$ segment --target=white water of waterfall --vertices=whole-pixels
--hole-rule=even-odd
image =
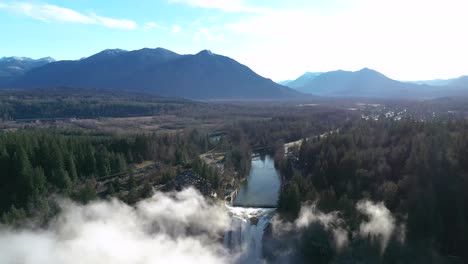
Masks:
[[[272,208],[253,208],[233,207],[226,205],[232,217],[230,229],[225,233],[224,240],[224,246],[228,249],[235,255],[239,256],[237,260],[238,263],[258,263],[262,262],[262,245],[263,235],[267,226],[270,222],[276,209]]]

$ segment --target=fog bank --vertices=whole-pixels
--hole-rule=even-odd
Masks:
[[[114,263],[118,264],[137,263],[145,264],[156,263],[227,263],[231,261],[227,252],[219,242],[220,237],[229,226],[229,217],[226,211],[221,206],[209,204],[200,194],[193,189],[188,189],[181,192],[168,194],[158,193],[153,197],[138,203],[133,207],[125,204],[115,199],[108,201],[99,201],[86,205],[81,205],[68,201],[61,201],[61,213],[50,224],[48,228],[32,230],[33,229],[15,230],[5,227],[0,227],[0,259],[2,263],[49,264]]]

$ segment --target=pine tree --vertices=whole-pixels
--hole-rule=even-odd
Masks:
[[[70,178],[72,182],[76,182],[77,178],[78,180],[78,175],[74,159],[72,154],[70,154],[67,156],[66,163],[66,169]]]
[[[17,173],[16,180],[16,192],[15,203],[21,207],[26,205],[29,197],[33,190],[33,170],[30,162],[26,153],[22,147],[18,145],[14,157],[15,169]]]

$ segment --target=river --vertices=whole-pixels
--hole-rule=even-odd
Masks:
[[[279,174],[274,167],[274,160],[268,155],[253,155],[251,163],[251,169],[246,181],[241,184],[238,194],[233,202],[232,206],[226,205],[232,217],[230,230],[225,233],[224,240],[224,244],[231,252],[239,254],[238,263],[258,263],[262,261],[262,242],[265,229],[269,224],[275,213],[281,185],[281,179]]]

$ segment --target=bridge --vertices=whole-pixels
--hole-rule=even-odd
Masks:
[[[226,131],[216,131],[218,132],[213,132],[208,134],[208,137],[212,137],[221,136],[227,135],[228,132]]]
[[[279,207],[277,205],[269,204],[238,204],[234,203],[230,206],[236,207],[247,208],[270,208],[274,209]]]
[[[252,152],[256,153],[257,152],[262,152],[269,151],[271,148],[267,146],[258,146],[256,147],[252,147]]]

